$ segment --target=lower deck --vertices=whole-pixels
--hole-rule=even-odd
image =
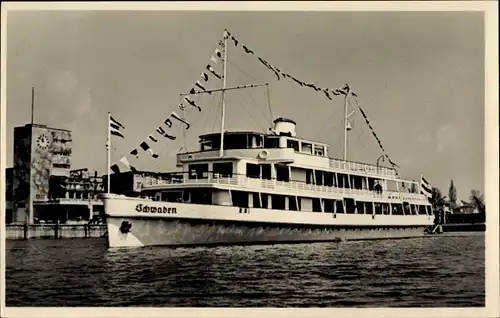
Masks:
[[[296,211],[326,213],[357,214],[390,215],[432,215],[431,205],[416,204],[404,201],[398,203],[371,201],[364,199],[359,200],[352,198],[332,199],[313,197],[308,197],[307,194],[303,195],[285,195],[273,193],[246,191],[205,187],[198,187],[196,188],[183,188],[175,189],[146,191],[145,194],[151,196],[155,201],[168,202],[179,202],[196,204],[226,206],[231,206],[243,208],[253,208],[277,210]]]

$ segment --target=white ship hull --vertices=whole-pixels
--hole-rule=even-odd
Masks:
[[[423,237],[425,228],[433,224],[434,217],[426,215],[393,215],[347,214],[244,208],[229,206],[201,205],[196,204],[161,202],[115,195],[104,195],[104,204],[108,233],[109,247],[136,247],[158,245],[181,246],[190,245],[233,244],[298,243],[328,241]]]

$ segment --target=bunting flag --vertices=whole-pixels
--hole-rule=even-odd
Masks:
[[[374,130],[366,114],[360,106],[358,100],[357,95],[351,94],[351,95],[355,96],[355,100],[357,107],[360,111],[361,113],[372,133],[384,155],[386,157],[393,167],[400,167],[394,162],[393,162],[387,154],[380,140]],[[346,85],[348,89],[350,88]]]
[[[278,71],[266,61],[260,57],[257,57],[259,61],[269,69],[273,71],[277,77],[277,80],[280,80],[280,76]]]
[[[352,128],[352,126],[349,120],[347,120],[346,123],[346,130],[351,130]]]
[[[186,108],[182,102],[178,104],[178,106],[179,110],[184,111],[186,110]]]
[[[220,59],[222,58],[222,54],[220,50],[217,48],[215,50],[215,55]]]
[[[119,166],[117,164],[113,164],[110,168],[115,174],[119,174],[120,172]]]
[[[161,126],[156,129],[156,130],[158,133],[158,134],[162,135],[166,132],[165,131]]]
[[[204,81],[208,81],[208,75],[206,73],[202,72],[201,74],[201,78],[202,77]]]
[[[246,47],[245,45],[242,46],[244,50],[247,54],[254,54],[254,52]]]
[[[154,152],[147,143],[148,142],[143,141],[140,145],[141,148],[145,151],[150,153],[153,158],[158,158],[159,156],[155,153]]]
[[[136,168],[130,164],[127,158],[128,157],[123,156],[119,161],[129,168],[129,170],[130,170],[135,173],[136,172],[137,172]]]
[[[328,91],[328,89],[322,89],[322,90],[328,99],[332,100],[332,99],[329,94]]]
[[[201,107],[200,107],[193,101],[187,96],[185,96],[184,99],[186,101],[191,105],[196,108],[201,112]]]
[[[148,137],[151,141],[155,142],[155,143],[159,141],[156,139],[150,134]]]
[[[199,80],[198,80],[195,85],[197,87],[198,87],[204,91],[206,91],[205,87],[201,84]],[[210,91],[209,94],[211,94]]]
[[[245,53],[254,55],[261,63],[269,69],[274,72],[277,77],[277,80],[281,80],[281,78],[287,78],[295,82],[301,86],[306,86],[312,88],[316,91],[322,91],[329,100],[332,100],[331,94],[338,96],[339,95],[344,95],[347,97],[349,93],[349,86],[345,84],[344,88],[340,89],[339,88],[335,89],[321,88],[311,83],[307,83],[300,80],[294,77],[289,74],[282,72],[280,69],[268,62],[260,56],[256,56],[253,50],[245,45],[241,45],[241,46]],[[231,35],[231,37],[236,47],[239,42],[235,37]]]
[[[212,56],[211,58],[212,59],[210,60],[216,64],[218,63],[216,58],[214,57],[216,56]]]
[[[174,118],[178,120],[186,125],[186,130],[190,128],[190,124],[185,120],[178,115],[174,112],[173,113],[172,111],[171,116]]]
[[[210,64],[209,63],[206,67],[206,69],[210,72],[216,77],[219,79],[222,79],[220,75],[217,74]]]
[[[429,182],[421,175],[420,188],[420,193],[423,194],[429,198],[432,198],[432,188]]]
[[[233,36],[231,36],[232,41],[233,40],[235,46],[236,48],[238,44],[238,40]]]
[[[120,129],[124,129],[125,127],[111,116],[109,118],[109,131],[111,135],[118,136],[122,138],[124,138],[124,137],[120,131]]]
[[[138,151],[139,150],[135,149],[131,151],[130,154],[136,156],[138,156]]]

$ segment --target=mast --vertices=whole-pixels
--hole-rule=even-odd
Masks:
[[[347,116],[348,118],[347,111],[347,95],[346,93],[344,100],[344,141],[343,160],[346,161],[347,161],[347,130],[348,132],[347,125]]]
[[[32,91],[31,108],[31,125],[35,124],[34,123],[34,89],[36,88],[32,87]]]
[[[107,192],[109,195],[110,191],[110,177],[111,173],[110,172],[111,152],[111,128],[110,130],[111,115],[109,111],[108,113],[107,132],[107,142],[106,147],[107,145],[107,165],[106,169],[107,173]]]
[[[225,30],[224,33],[224,50],[223,71],[222,95],[222,100],[221,121],[221,130],[220,147],[220,151],[219,156],[223,158],[224,150],[224,136],[225,114],[225,90],[226,86],[227,68],[227,30]]]

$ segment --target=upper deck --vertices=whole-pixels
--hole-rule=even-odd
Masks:
[[[200,136],[200,151],[177,154],[177,166],[180,167],[189,162],[235,159],[247,159],[265,162],[286,163],[305,168],[328,170],[355,174],[363,176],[372,176],[384,179],[400,179],[395,169],[364,163],[342,160],[328,156],[328,148],[326,144],[296,137],[291,134],[265,134],[257,132],[225,132],[224,137],[224,157],[220,158],[220,133],[213,133]]]

